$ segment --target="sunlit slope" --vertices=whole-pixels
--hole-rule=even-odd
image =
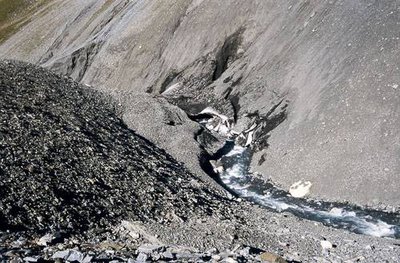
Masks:
[[[22,26],[29,22],[36,11],[45,4],[52,0],[37,0],[33,1],[25,0],[0,0],[0,43],[4,41],[8,37],[19,30]]]

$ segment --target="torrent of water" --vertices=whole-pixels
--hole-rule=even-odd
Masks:
[[[224,186],[236,194],[237,196],[278,212],[287,211],[299,217],[323,223],[325,225],[348,230],[356,233],[380,237],[385,237],[400,238],[400,220],[398,214],[384,212],[375,210],[368,210],[358,207],[345,204],[315,201],[292,197],[288,192],[278,189],[271,184],[260,179],[250,173],[249,169],[251,158],[251,152],[249,148],[236,145],[232,147],[233,141],[228,141],[224,147],[231,149],[220,160],[224,168],[223,172],[219,175]]]
[[[239,133],[231,129],[229,119],[212,108],[206,108],[196,116],[190,116],[203,125],[209,130],[223,135],[229,139],[221,149],[215,154],[213,159],[218,161],[218,165],[214,164],[214,170],[220,177],[219,183],[237,196],[255,203],[266,208],[279,212],[286,211],[302,218],[323,223],[324,225],[348,230],[356,233],[379,237],[385,237],[400,238],[400,215],[393,213],[369,209],[343,203],[326,202],[294,197],[286,191],[279,189],[272,184],[261,179],[249,172],[252,154],[251,147],[254,131],[258,127],[254,124],[248,129]],[[242,141],[244,146],[240,146],[238,139]]]

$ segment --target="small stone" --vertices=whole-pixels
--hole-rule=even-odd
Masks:
[[[141,238],[140,237],[140,235],[141,234],[131,231],[129,232],[129,236],[136,240],[137,239]]]
[[[219,261],[221,258],[221,256],[219,255],[212,255],[212,259],[216,261]]]
[[[302,181],[302,180],[295,183],[290,187],[289,192],[292,196],[296,198],[300,198],[305,196],[309,194],[312,183],[308,181]]]
[[[65,259],[69,256],[70,252],[69,250],[66,250],[62,251],[57,251],[57,252],[53,254],[52,258],[55,259]]]
[[[54,238],[51,234],[47,234],[45,235],[38,240],[37,244],[40,246],[47,246],[47,244],[51,243]]]
[[[67,257],[67,261],[68,261],[75,262],[73,261],[81,262],[83,261],[84,255],[80,252],[75,250],[71,250],[69,256]]]
[[[243,249],[239,251],[239,255],[243,256],[244,257],[248,257],[250,254],[250,248],[246,248],[244,249]]]
[[[136,259],[136,262],[146,262],[147,258],[148,260],[148,255],[144,253],[139,253],[139,254]]]
[[[174,259],[174,258],[173,254],[169,251],[165,251],[167,252],[162,253],[162,257],[165,259],[170,260]]]
[[[268,252],[265,252],[260,255],[260,258],[262,262],[277,263],[287,263],[287,261],[283,259],[283,258],[279,256]]]
[[[237,53],[239,55],[243,54],[245,52],[243,48],[238,48]]]
[[[219,255],[220,257],[226,259],[224,258],[228,258],[232,256],[234,256],[232,255],[234,254],[229,251],[223,251],[225,252],[221,252]]]
[[[237,246],[236,244],[232,250],[233,254],[234,253],[238,250],[240,250],[238,249],[242,246],[239,244],[237,244]]]
[[[328,250],[333,248],[333,247],[332,243],[326,240],[322,240],[320,243],[323,250]]]
[[[150,254],[156,252],[162,252],[166,249],[165,248],[164,246],[149,244],[143,244],[145,245],[141,245],[138,249],[138,252],[141,253]]]
[[[93,257],[94,256],[86,255],[83,260],[82,263],[90,263],[92,261]]]
[[[25,257],[23,260],[26,262],[38,262],[39,258],[37,257]]]
[[[27,240],[23,238],[21,238],[13,242],[12,243],[12,248],[20,248],[24,246],[25,244],[26,246]]]
[[[4,256],[9,257],[14,257],[15,255],[14,251],[7,251],[4,255]]]
[[[226,258],[221,262],[230,263],[237,263],[237,261],[235,259],[231,258]]]
[[[374,250],[375,248],[375,246],[371,245],[367,245],[365,248],[368,250]]]
[[[218,249],[216,248],[212,248],[208,250],[205,252],[208,254],[214,254],[218,253]]]
[[[199,255],[189,252],[185,251],[181,252],[183,253],[178,253],[177,252],[176,257],[178,260],[181,259],[181,261],[186,260],[198,261],[194,259],[198,259],[199,257]]]

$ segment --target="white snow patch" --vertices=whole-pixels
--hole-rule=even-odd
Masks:
[[[228,120],[229,118],[225,115],[219,113],[214,109],[210,107],[208,107],[204,109],[199,113],[202,114],[208,114],[213,115],[218,117],[224,122],[228,122]]]
[[[254,131],[250,131],[252,132],[249,132],[245,145],[246,147],[250,146],[253,140],[253,135]]]
[[[183,84],[181,83],[183,82],[179,82],[177,83],[176,83],[170,86],[162,93],[165,93],[163,94],[168,93],[181,88]]]

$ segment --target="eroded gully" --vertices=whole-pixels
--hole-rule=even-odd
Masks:
[[[207,107],[199,116],[209,116],[209,118],[202,118],[198,121],[209,130],[227,135],[227,140],[225,144],[211,160],[213,162],[214,172],[218,174],[219,183],[225,188],[238,197],[250,201],[268,209],[278,212],[289,212],[301,218],[318,222],[331,227],[345,229],[351,232],[379,237],[383,237],[400,238],[400,215],[383,211],[368,209],[343,203],[339,203],[320,201],[303,198],[295,198],[287,192],[274,186],[274,185],[249,172],[252,155],[251,147],[247,147],[251,144],[253,134],[251,128],[246,131],[247,138],[243,140],[242,147],[238,142],[237,138],[245,135],[242,133],[232,133],[226,117]]]

